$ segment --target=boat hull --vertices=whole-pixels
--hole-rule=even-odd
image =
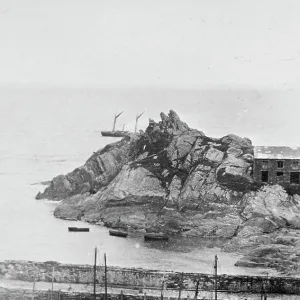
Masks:
[[[89,228],[84,228],[72,227],[68,227],[68,231],[73,232],[89,232]]]
[[[126,238],[128,234],[127,232],[116,230],[109,230],[109,234],[112,236],[122,237]]]
[[[157,240],[158,241],[168,241],[169,237],[163,234],[162,234],[148,233],[150,234],[145,234],[144,237],[145,241]]]
[[[101,135],[107,137],[124,137],[128,135],[130,133],[127,131],[101,131]]]

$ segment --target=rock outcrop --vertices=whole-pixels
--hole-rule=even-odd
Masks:
[[[298,229],[300,229],[300,195],[289,196],[281,186],[261,186],[254,181],[252,176],[253,156],[253,147],[251,141],[231,134],[219,139],[211,138],[200,131],[190,128],[172,109],[168,115],[161,113],[161,122],[156,122],[150,119],[148,127],[145,132],[129,135],[118,142],[107,146],[93,154],[83,166],[66,175],[61,175],[53,179],[49,187],[37,195],[37,199],[62,200],[55,210],[54,215],[59,218],[81,220],[111,227],[120,227],[187,236],[215,237],[229,239],[224,245],[224,251],[239,251],[246,256],[236,264],[247,266],[268,266],[283,270],[287,270],[278,262],[280,258],[288,261],[289,270],[297,264],[300,253],[300,240],[298,241]]]

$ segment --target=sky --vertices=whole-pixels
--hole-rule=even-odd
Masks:
[[[0,83],[23,83],[57,85],[110,86],[150,86],[196,88],[211,86],[229,86],[296,87],[300,80],[300,23],[299,19],[300,5],[299,0],[257,0],[253,1],[233,0],[151,0],[50,0],[0,0]]]
[[[257,0],[253,1],[233,0],[125,0],[0,0],[0,104],[4,113],[8,108],[11,115],[25,107],[14,105],[20,101],[28,101],[28,110],[43,115],[43,105],[37,105],[37,101],[53,103],[52,127],[57,119],[55,112],[60,107],[62,115],[80,116],[85,102],[89,103],[85,109],[90,112],[99,107],[97,114],[93,112],[93,119],[85,119],[89,126],[111,127],[113,113],[125,110],[120,123],[125,123],[128,129],[133,129],[135,114],[146,111],[140,122],[141,128],[147,126],[148,118],[158,119],[159,112],[174,108],[188,124],[201,130],[211,136],[221,136],[231,132],[252,138],[258,144],[277,144],[300,145],[297,131],[300,126],[298,114],[300,110],[300,0]]]

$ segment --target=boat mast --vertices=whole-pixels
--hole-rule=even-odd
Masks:
[[[115,127],[117,119],[123,112],[122,110],[122,112],[114,116],[116,117],[114,117],[113,130],[112,129],[113,133],[115,131]]]
[[[144,113],[144,112],[136,116],[135,130],[135,134],[137,130],[137,124],[139,119]]]
[[[215,256],[215,260],[214,267],[215,275],[214,273],[215,277],[215,285],[214,283],[215,291],[215,300],[217,300],[217,264],[218,258],[216,254]]]
[[[93,290],[94,294],[94,300],[96,300],[96,269],[97,253],[97,247],[95,247],[95,251],[94,262],[94,292]]]

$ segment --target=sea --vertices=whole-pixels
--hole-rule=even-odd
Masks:
[[[68,226],[81,226],[81,222],[63,220],[54,218],[53,212],[58,203],[52,201],[35,199],[36,194],[45,188],[45,182],[60,174],[65,174],[82,165],[93,152],[120,139],[102,137],[99,130],[111,128],[114,113],[125,107],[127,111],[127,124],[132,125],[136,114],[141,112],[143,106],[150,110],[149,104],[125,105],[120,99],[113,101],[99,101],[96,94],[77,91],[70,92],[60,91],[51,92],[42,89],[33,91],[10,89],[0,92],[0,186],[1,190],[0,203],[0,260],[57,261],[63,263],[94,264],[94,250],[97,246],[97,264],[103,264],[103,257],[106,252],[108,265],[177,271],[213,273],[214,255],[218,256],[219,273],[253,275],[272,274],[271,270],[243,268],[233,266],[241,256],[235,253],[225,253],[220,250],[224,240],[209,240],[198,238],[174,238],[167,242],[144,242],[142,234],[137,233],[125,239],[109,236],[107,228],[95,225],[86,224],[90,229],[90,233],[68,233]],[[148,118],[139,125],[144,126],[148,122]]]

